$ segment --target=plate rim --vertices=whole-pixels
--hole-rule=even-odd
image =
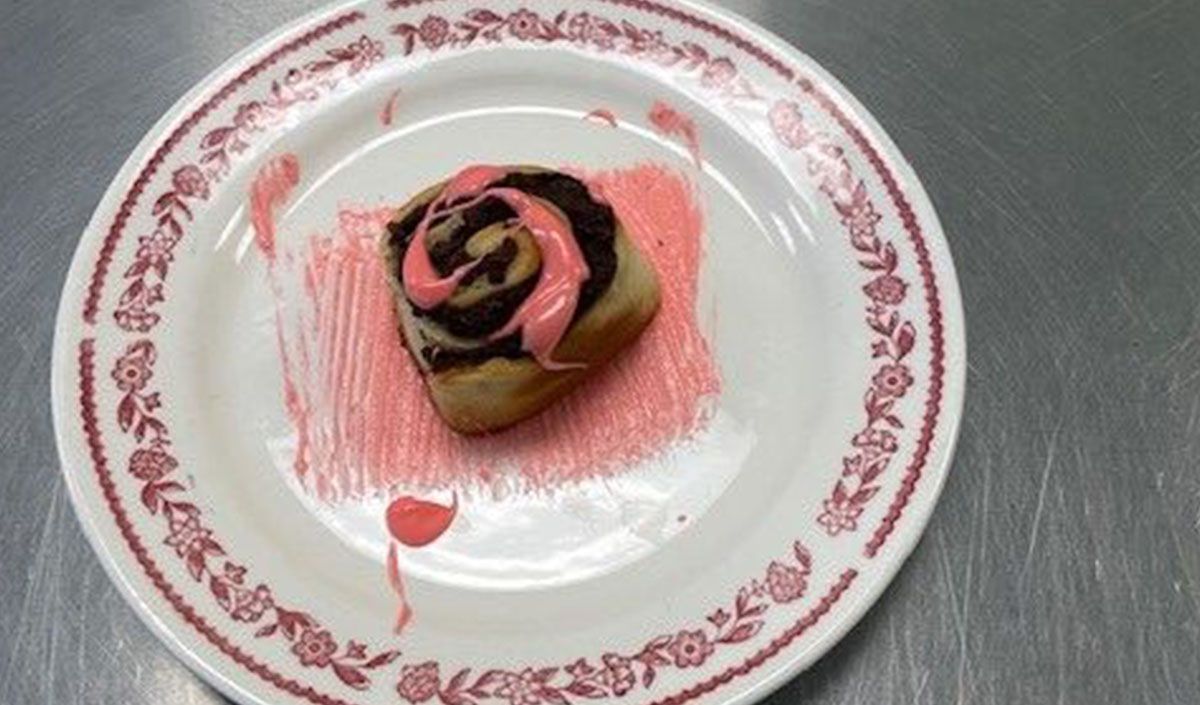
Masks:
[[[886,165],[911,201],[932,254],[929,267],[937,276],[943,328],[944,363],[941,413],[934,436],[940,445],[926,457],[924,474],[936,476],[917,501],[907,503],[904,530],[894,537],[888,551],[893,555],[851,602],[843,601],[826,634],[803,650],[780,649],[783,660],[772,659],[775,666],[758,670],[759,677],[736,696],[720,699],[725,703],[748,703],[766,696],[797,675],[837,644],[861,619],[891,583],[920,540],[947,481],[960,430],[966,383],[966,334],[961,295],[950,244],[928,194],[906,158],[870,112],[837,79],[803,51],[764,28],[706,0],[658,0],[708,18],[768,49],[767,55],[780,55],[818,80],[823,91],[886,159]],[[74,314],[78,301],[69,295],[88,290],[90,261],[82,261],[81,252],[94,246],[84,236],[95,231],[102,233],[132,180],[147,161],[152,148],[183,115],[225,77],[236,75],[297,31],[370,4],[365,0],[342,0],[315,9],[260,36],[205,75],[167,109],[136,144],[105,190],[77,243],[59,301],[55,321],[51,371],[51,405],[59,463],[75,513],[106,573],[142,621],[181,661],[224,694],[240,702],[265,703],[212,665],[177,635],[177,630],[160,617],[124,570],[104,537],[80,483],[92,474],[72,467],[66,430],[76,408],[67,408],[74,386],[67,378],[76,352],[69,346],[80,327]],[[643,0],[601,0],[613,5],[639,8]],[[677,702],[677,696],[668,696],[664,702]]]

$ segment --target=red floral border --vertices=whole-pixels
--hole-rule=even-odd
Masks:
[[[121,396],[115,416],[121,432],[133,436],[137,444],[128,461],[127,471],[140,485],[139,499],[150,515],[161,517],[169,530],[163,543],[174,549],[194,581],[206,585],[215,602],[236,622],[263,625],[254,633],[257,638],[279,637],[287,641],[293,654],[303,667],[329,668],[345,685],[362,690],[371,684],[366,672],[393,663],[401,652],[389,649],[370,656],[365,645],[351,639],[343,646],[314,618],[303,611],[280,606],[267,584],[250,585],[246,580],[246,567],[228,560],[225,551],[204,522],[200,508],[185,499],[186,487],[175,479],[179,464],[173,453],[168,425],[157,416],[162,404],[160,393],[149,391],[157,356],[155,344],[146,338],[129,344],[110,374]]]
[[[464,49],[478,43],[499,43],[508,39],[535,44],[567,42],[602,53],[613,52],[699,77],[702,86],[727,98],[761,99],[751,82],[740,74],[731,57],[714,55],[705,47],[690,41],[668,42],[660,30],[649,30],[626,20],[617,21],[585,11],[580,12],[562,11],[550,18],[523,7],[504,16],[486,8],[475,8],[454,19],[430,13],[417,24],[402,22],[392,26],[390,31],[401,39],[403,55],[410,55],[419,47],[435,53],[447,48]],[[403,6],[409,3],[393,0],[391,7]]]
[[[220,633],[184,599],[162,572],[142,542],[125,511],[107,462],[97,414],[95,378],[95,340],[87,337],[79,345],[80,403],[82,425],[98,484],[119,531],[144,572],[161,595],[182,618],[215,647],[234,661],[283,691],[321,705],[351,705],[346,701],[319,693],[310,687],[283,676],[245,652]]]
[[[230,124],[211,129],[201,139],[199,164],[186,163],[172,171],[171,187],[158,196],[151,210],[158,223],[151,232],[138,238],[139,245],[133,262],[123,275],[126,282],[113,315],[118,326],[129,332],[147,333],[159,322],[161,316],[153,309],[164,300],[163,290],[175,248],[184,236],[184,224],[193,218],[191,208],[198,202],[207,200],[211,187],[221,182],[228,173],[233,160],[248,148],[255,134],[282,120],[290,108],[300,103],[313,102],[333,89],[344,77],[353,76],[383,58],[382,43],[365,35],[344,46],[327,50],[324,57],[287,71],[283,79],[272,81],[270,95],[263,100],[251,100],[239,105]]]
[[[943,398],[945,367],[945,333],[940,294],[929,251],[916,215],[893,174],[878,152],[855,122],[827,95],[807,78],[797,82],[802,91],[811,96],[820,107],[832,116],[867,158],[885,186],[917,256],[917,263],[925,293],[925,303],[929,310],[930,388],[924,407],[923,423],[917,443],[898,489],[884,516],[864,548],[865,557],[873,558],[889,537],[911,498],[922,473],[936,430]]]
[[[215,599],[237,621],[257,621],[264,614],[274,614],[275,621],[259,630],[262,638],[278,633],[293,643],[293,651],[304,665],[331,667],[352,688],[359,676],[343,677],[336,663],[359,672],[365,686],[367,679],[362,670],[384,666],[397,656],[388,651],[368,658],[364,646],[351,641],[341,655],[333,639],[308,615],[278,608],[264,585],[251,589],[244,582],[244,568],[220,558],[224,552],[203,526],[193,520],[199,513],[173,495],[183,488],[168,478],[176,463],[165,448],[170,444],[154,413],[161,402],[156,394],[136,386],[143,361],[148,372],[153,362],[153,346],[147,340],[132,344],[113,371],[116,384],[128,386],[118,408],[118,424],[144,445],[130,457],[130,472],[143,483],[142,501],[153,514],[160,510],[170,529],[166,543],[174,548],[196,580],[207,579]],[[671,664],[680,668],[705,660],[714,644],[742,642],[754,636],[763,624],[756,617],[769,606],[767,602],[743,603],[744,595],[761,598],[770,593],[771,572],[804,571],[807,576],[808,564],[802,561],[796,566],[773,561],[765,578],[741,589],[732,614],[719,610],[710,617],[711,638],[705,630],[686,630],[652,639],[640,651],[624,656],[607,653],[594,664],[582,659],[561,668],[516,671],[487,671],[472,679],[469,670],[460,671],[442,684],[439,676],[428,700],[436,696],[446,705],[467,705],[489,698],[509,699],[512,705],[532,705],[543,700],[557,704],[566,701],[566,694],[587,698],[623,695],[630,675],[653,681],[653,667]],[[868,156],[888,188],[916,247],[933,315],[935,390],[927,407],[921,440],[901,488],[866,551],[869,557],[883,544],[912,492],[927,453],[940,402],[941,374],[941,323],[932,271],[920,229],[889,171],[864,136],[831,100],[804,79],[799,85],[836,118]],[[81,386],[85,428],[102,487],[121,531],[154,583],[182,615],[215,644],[238,661],[277,686],[317,703],[339,702],[280,676],[230,645],[187,606],[157,570],[125,516],[104,465],[103,450],[95,420],[92,371],[93,341],[89,339],[81,345]],[[125,199],[102,247],[85,303],[84,321],[94,324],[102,283],[122,228],[145,184],[183,134],[241,85],[285,53],[364,16],[356,11],[335,19],[284,45],[232,81],[175,130],[154,155]],[[660,37],[623,23],[613,35],[614,45],[623,44],[629,52],[658,56],[677,55],[685,70],[700,71],[701,83],[733,97],[759,98],[729,59],[695,51],[693,43],[665,49]],[[499,31],[527,41],[569,40],[600,46],[605,40],[572,33],[570,13],[563,13],[543,27],[540,17],[532,35],[518,36],[529,31],[531,13],[523,9],[516,19],[476,14],[475,30],[459,26],[452,31],[463,33],[445,42],[499,41]],[[785,633],[742,664],[660,702],[684,702],[748,672],[780,650],[824,615],[858,574],[848,569],[814,608]],[[883,273],[879,277],[894,275],[896,265],[893,245],[861,236],[855,243],[852,221],[861,224],[874,212],[871,203],[850,196],[839,201],[840,185],[827,191],[823,182],[822,189],[832,198],[852,236],[852,244],[864,254],[863,266]],[[705,30],[753,55],[781,75],[792,78],[791,69],[755,45],[707,21],[646,0],[596,0],[665,16]],[[194,171],[173,174],[173,196],[159,199],[154,214],[190,218],[184,198],[206,198],[209,180],[220,180],[222,157],[214,156],[198,177]],[[403,667],[397,689],[400,695],[418,703],[426,691],[404,689],[430,684],[429,663]],[[237,145],[255,116],[240,111],[223,139],[213,138],[211,147],[237,154]],[[162,249],[156,249],[140,238],[138,260],[148,261],[142,271],[126,276],[131,279],[150,272],[164,279]],[[912,345],[903,322],[893,324],[886,336],[893,362],[898,363]],[[903,375],[890,377],[877,374],[873,389],[908,387]],[[418,25],[411,30],[392,28],[405,44],[405,49],[418,40],[426,42]],[[891,296],[882,284],[865,293],[874,300]],[[611,34],[609,22],[588,20],[604,36]],[[349,60],[329,52],[330,68]],[[891,425],[885,408],[867,426],[879,421]],[[176,228],[166,221],[158,225],[177,238]],[[887,319],[874,315],[881,328],[889,328],[890,310]],[[209,567],[209,560],[224,562],[219,572]],[[391,5],[404,6],[419,3],[399,0]],[[826,162],[809,160],[810,170]],[[862,487],[842,493],[853,498]]]
[[[191,131],[209,114],[250,81],[285,56],[341,29],[365,19],[367,15],[356,10],[338,16],[286,42],[243,71],[214,94],[174,129],[152,155],[150,160],[141,170],[121,203],[104,239],[93,270],[83,308],[83,318],[86,324],[95,324],[104,282],[118,242],[131,215],[146,187],[166,158]]]
[[[568,705],[574,697],[591,700],[624,696],[638,687],[651,688],[661,668],[685,669],[702,666],[718,648],[748,641],[759,633],[764,623],[762,617],[772,604],[786,604],[800,599],[806,594],[812,563],[811,555],[800,542],[794,544],[792,560],[771,562],[761,579],[755,579],[739,589],[729,611],[720,607],[707,617],[706,624],[653,637],[635,652],[624,654],[609,652],[594,660],[579,658],[564,666],[514,670],[490,669],[472,678],[472,669],[464,668],[445,680],[437,660],[402,667],[396,690],[403,699],[415,705],[437,698],[443,705],[473,705],[490,700],[507,700],[510,705]]]
[[[881,487],[877,481],[899,449],[894,430],[904,426],[893,408],[906,394],[914,380],[906,360],[916,344],[916,327],[899,312],[909,286],[897,273],[900,259],[894,244],[881,238],[876,230],[882,217],[876,210],[863,181],[855,177],[844,152],[826,133],[809,130],[797,102],[782,99],[771,110],[768,118],[779,142],[804,155],[809,173],[819,180],[819,189],[830,200],[847,231],[859,267],[873,277],[861,288],[868,299],[865,322],[875,336],[871,343],[872,359],[882,359],[864,396],[865,424],[852,436],[852,452],[843,458],[841,472],[816,519],[830,536],[857,529],[859,516]]]

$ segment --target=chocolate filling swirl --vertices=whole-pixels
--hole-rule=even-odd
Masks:
[[[439,326],[454,336],[482,343],[477,346],[458,348],[423,345],[420,352],[435,371],[497,357],[516,358],[524,356],[519,332],[491,342],[486,338],[505,325],[536,287],[541,266],[522,275],[512,274],[521,249],[516,239],[507,235],[494,247],[476,259],[468,250],[468,244],[479,231],[513,219],[516,213],[498,198],[487,198],[473,206],[447,216],[437,216],[430,225],[430,231],[439,230],[439,237],[426,241],[431,262],[440,276],[446,277],[462,265],[476,262],[459,283],[459,292],[479,280],[487,281],[490,293],[463,303],[453,298],[427,311],[413,306],[414,314]],[[573,321],[583,315],[607,290],[616,274],[617,261],[614,245],[616,220],[611,207],[592,198],[585,183],[571,176],[556,172],[511,172],[490,186],[516,189],[555,205],[566,216],[591,274],[582,286]],[[429,201],[413,209],[402,219],[388,224],[389,242],[398,263],[403,262],[405,252],[428,207]],[[394,273],[402,279],[401,270]]]

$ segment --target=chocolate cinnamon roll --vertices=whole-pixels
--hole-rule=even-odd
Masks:
[[[396,302],[403,339],[423,374],[437,410],[451,427],[462,433],[480,433],[503,428],[536,413],[563,396],[639,336],[656,313],[660,297],[656,275],[610,207],[581,180],[560,172],[534,167],[472,166],[417,195],[395,214],[381,242]]]

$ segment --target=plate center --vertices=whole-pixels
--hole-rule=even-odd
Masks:
[[[304,506],[353,551],[381,565],[391,543],[384,519],[388,501],[405,494],[449,504],[456,493],[461,507],[449,530],[432,545],[399,553],[403,572],[426,581],[478,589],[522,590],[574,583],[614,571],[648,555],[698,522],[747,465],[763,433],[776,439],[754,466],[770,477],[789,470],[778,462],[795,453],[795,436],[775,428],[786,421],[770,409],[792,409],[796,421],[814,413],[820,397],[805,358],[818,355],[819,341],[799,335],[811,311],[810,277],[797,277],[794,243],[774,212],[798,214],[794,198],[768,162],[728,124],[667,86],[571,55],[549,64],[523,52],[504,53],[504,62],[475,55],[440,63],[399,83],[379,78],[304,120],[271,150],[296,155],[302,174],[298,188],[278,222],[280,258],[301,272],[314,241],[338,230],[347,213],[385,212],[470,163],[533,164],[591,176],[650,172],[662,177],[626,185],[625,201],[655,201],[669,210],[634,241],[655,261],[664,291],[664,305],[652,327],[617,362],[543,414],[513,429],[522,442],[464,441],[435,426],[359,473],[375,478],[322,493],[295,466],[301,435],[285,407],[279,340],[291,338],[290,309],[302,309],[303,286],[262,265],[241,212],[225,230],[244,233],[235,251],[236,276],[249,288],[229,304],[240,310],[253,346],[238,345],[246,379],[280,380],[270,385],[232,384],[245,408],[253,409],[264,435],[246,441],[245,453],[268,457]],[[621,441],[679,416],[668,396],[695,383],[701,356],[710,356],[716,385],[694,408],[698,421],[616,458],[593,454],[580,465],[576,446],[627,448]],[[670,364],[655,370],[630,364],[660,337],[677,335],[671,298],[696,328],[693,342],[668,338]],[[690,298],[680,293],[689,283],[678,275],[675,238],[694,237],[696,266]],[[592,407],[586,428],[554,428],[557,416],[572,414],[571,405]],[[412,374],[403,379],[384,377],[411,401],[422,382]],[[585,68],[593,77],[586,90],[574,95],[564,77]],[[660,119],[667,109],[699,136],[698,145]],[[438,465],[433,477],[397,473],[397,466]],[[695,209],[696,233],[679,226],[689,203]],[[796,326],[773,323],[781,306],[799,322]],[[538,449],[536,481],[528,479],[533,453],[521,443]],[[619,215],[621,192],[609,194]],[[396,366],[412,366],[405,350]],[[640,394],[634,419],[629,398]],[[616,120],[595,119],[598,108]],[[800,233],[815,226],[800,221]],[[661,192],[670,181],[678,190]]]

